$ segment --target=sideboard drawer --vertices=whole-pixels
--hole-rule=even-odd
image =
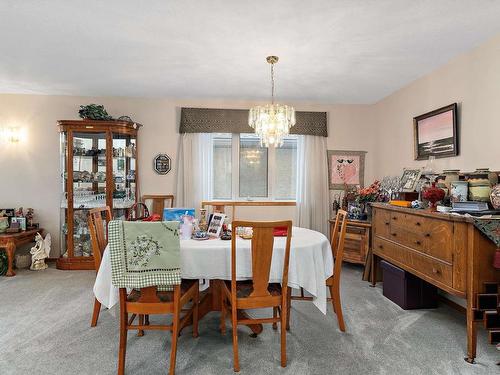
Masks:
[[[453,259],[452,255],[453,251],[453,223],[437,220],[427,220],[421,223],[417,221],[418,225],[412,221],[419,218],[408,215],[404,223],[400,222],[392,222],[390,229],[390,239],[401,244],[409,247],[417,251],[431,256],[451,264]]]
[[[421,253],[389,241],[379,238],[374,238],[373,249],[374,253],[388,259],[400,263],[396,265],[406,266],[410,271],[417,271],[416,274],[420,273],[431,279],[448,286],[452,288],[452,266],[446,264]]]

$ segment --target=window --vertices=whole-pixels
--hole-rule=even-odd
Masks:
[[[213,146],[212,189],[214,199],[232,199],[232,135],[227,133],[215,133],[212,138]]]
[[[296,195],[297,163],[297,136],[290,136],[286,138],[282,147],[278,148],[261,147],[259,138],[253,134],[242,134],[216,133],[212,136],[212,199],[230,200],[245,199],[254,199],[265,200],[269,199],[282,200],[294,200]]]

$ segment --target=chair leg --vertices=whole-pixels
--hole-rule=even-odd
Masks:
[[[125,365],[126,352],[127,340],[127,327],[128,313],[120,311],[120,327],[119,350],[118,371],[118,375],[124,375]]]
[[[339,328],[342,332],[345,332],[345,326],[341,305],[340,295],[339,288],[334,286],[330,286],[329,288],[332,299],[332,305],[335,312],[337,316]]]
[[[232,323],[233,345],[233,364],[234,372],[238,372],[240,371],[239,360],[238,345],[237,328],[237,312],[236,308],[232,307]]]
[[[144,325],[144,315],[140,314],[139,317],[139,325]],[[144,330],[138,330],[137,336],[140,337],[144,336]]]
[[[273,307],[273,318],[277,318],[278,316],[278,307]],[[275,322],[273,322],[272,325],[273,330],[277,330],[277,323]]]
[[[143,324],[147,325],[150,325],[149,316],[150,315],[145,315],[145,323]]]
[[[280,324],[281,336],[281,365],[282,367],[286,367],[287,363],[286,344],[287,324],[288,320],[287,315],[288,317],[288,294],[287,292],[287,296],[284,296],[281,308],[281,320]]]
[[[288,288],[287,297],[287,312],[286,317],[287,315],[286,326],[286,330],[289,331],[290,329],[290,325],[291,305],[292,299],[291,301],[292,293],[292,288]]]
[[[176,358],[177,348],[177,343],[179,335],[180,305],[179,307],[180,299],[180,286],[176,286],[174,293],[174,309],[173,318],[172,337],[172,341],[170,357],[170,366],[169,375],[175,375]]]
[[[193,337],[196,338],[199,336],[198,328],[199,318],[199,286],[196,286],[195,297],[194,295],[193,304]]]
[[[91,327],[95,327],[97,323],[98,320],[101,307],[101,303],[95,298],[93,312],[91,324]]]

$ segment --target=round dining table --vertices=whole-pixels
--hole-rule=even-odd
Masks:
[[[333,258],[329,240],[321,233],[308,229],[293,226],[290,252],[288,286],[297,289],[302,288],[312,295],[314,305],[325,315],[327,310],[327,294],[325,282],[333,273]],[[181,267],[181,274],[183,279],[200,279],[200,290],[205,290],[200,301],[200,317],[211,311],[220,311],[220,286],[223,280],[231,280],[231,242],[219,239],[197,240],[189,239],[180,241]],[[111,308],[119,302],[119,290],[112,284],[110,252],[106,247],[97,275],[93,290],[96,298],[104,307]],[[237,258],[236,273],[239,280],[251,279],[252,275],[251,263],[251,240],[238,238],[236,244],[238,254]],[[281,282],[286,237],[275,237],[273,254],[270,273],[270,282]]]

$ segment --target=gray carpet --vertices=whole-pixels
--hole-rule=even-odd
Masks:
[[[346,265],[342,279],[342,294],[347,333],[340,333],[330,305],[328,315],[324,316],[309,302],[293,301],[291,329],[288,339],[288,366],[283,370],[279,365],[279,333],[268,326],[258,338],[250,338],[245,327],[239,328],[241,374],[489,374],[500,373],[500,367],[496,365],[500,355],[494,346],[488,345],[485,331],[479,331],[477,364],[469,365],[463,360],[466,346],[464,316],[444,305],[435,310],[404,311],[383,297],[380,286],[374,289],[361,280],[361,269]],[[97,328],[89,327],[92,308],[92,287],[95,274],[89,271],[59,271],[52,268],[42,272],[20,271],[15,278],[0,277],[0,374],[116,374],[118,339],[118,323],[115,311],[102,311]],[[220,335],[218,313],[211,313],[200,322],[200,337],[194,340],[188,327],[179,340],[177,366],[177,374],[232,374],[232,348],[229,322],[226,336]],[[170,332],[148,332],[140,339],[132,331],[129,335],[126,374],[167,374],[170,346]]]

